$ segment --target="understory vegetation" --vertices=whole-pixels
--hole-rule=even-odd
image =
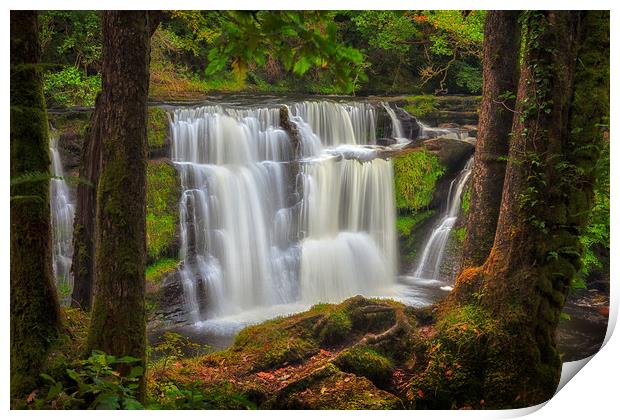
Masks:
[[[151,97],[161,99],[184,99],[199,98],[210,92],[290,92],[324,94],[413,93],[457,93],[478,94],[481,88],[481,56],[482,28],[485,12],[474,11],[464,14],[459,11],[377,11],[280,12],[284,15],[278,19],[279,27],[273,27],[268,12],[257,12],[256,21],[244,12],[191,11],[173,11],[168,13],[152,37],[150,75]],[[94,11],[46,11],[39,14],[40,34],[45,65],[45,95],[49,107],[92,106],[101,86],[101,23],[99,13]],[[342,70],[337,63],[306,57],[304,51],[296,46],[297,25],[316,25],[318,34],[347,45],[339,54],[354,65]],[[238,36],[240,25],[253,32],[256,39],[255,51],[241,53],[249,58],[245,61],[228,59],[232,52],[226,50],[226,38]],[[411,109],[423,113],[432,110],[432,96],[412,97]],[[288,37],[287,44],[280,47],[275,42],[274,31],[281,37]],[[348,82],[344,83],[342,71],[346,71]],[[282,22],[289,22],[290,26],[282,26]]]

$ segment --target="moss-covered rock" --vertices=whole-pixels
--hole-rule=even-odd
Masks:
[[[335,344],[344,340],[349,334],[352,327],[352,323],[345,310],[339,310],[331,313],[327,316],[326,320],[319,333],[319,339],[322,344]]]
[[[425,208],[430,204],[433,197],[436,182],[444,173],[445,169],[440,163],[437,157],[423,150],[397,157],[393,159],[394,165],[394,174],[396,206],[400,212],[416,212]]]
[[[261,408],[364,409],[403,408],[400,397],[392,391],[392,370],[411,359],[410,353],[400,345],[405,345],[414,351],[418,348],[412,341],[418,338],[410,327],[416,323],[415,316],[401,304],[389,300],[371,299],[356,296],[338,304],[319,304],[300,314],[278,318],[243,329],[237,336],[233,345],[225,351],[181,360],[165,369],[154,365],[149,371],[149,389],[162,389],[173,385],[181,389],[192,387],[204,393],[224,380],[234,384],[234,391]],[[340,337],[334,341],[324,339],[328,337]],[[401,328],[404,317],[407,328]]]
[[[176,258],[178,254],[178,233],[179,217],[178,204],[181,194],[180,181],[175,167],[167,160],[148,161],[147,170],[147,193],[146,197],[147,205],[147,250],[148,258],[151,263],[162,257]]]
[[[390,382],[394,369],[392,361],[375,350],[367,346],[355,346],[344,351],[335,359],[334,364],[342,370],[356,375],[365,377],[370,380],[376,385],[380,387],[385,387]]]

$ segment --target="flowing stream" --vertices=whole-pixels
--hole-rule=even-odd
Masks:
[[[245,314],[252,318],[269,317],[280,308],[307,306],[319,302],[337,302],[356,294],[383,295],[396,281],[397,256],[392,162],[376,158],[375,144],[376,109],[367,103],[340,103],[324,101],[295,103],[290,106],[291,121],[296,125],[301,138],[300,151],[296,156],[287,133],[280,128],[278,108],[239,109],[216,106],[175,110],[172,119],[172,158],[180,174],[183,193],[180,201],[182,278],[188,310],[194,322]]]
[[[471,174],[473,163],[473,156],[467,162],[464,168],[450,184],[449,190],[446,201],[444,214],[438,224],[433,230],[428,240],[423,249],[417,268],[412,276],[417,279],[423,279],[438,280],[440,273],[441,265],[450,233],[456,221],[460,211],[462,194]]]
[[[73,251],[72,234],[73,236],[73,221],[75,208],[68,185],[64,179],[64,172],[62,163],[58,148],[58,137],[52,136],[50,140],[51,169],[52,175],[60,178],[52,178],[50,182],[51,191],[50,198],[51,217],[53,236],[53,269],[62,304],[68,304],[70,298],[69,294],[73,287],[73,277],[70,270],[71,266]]]

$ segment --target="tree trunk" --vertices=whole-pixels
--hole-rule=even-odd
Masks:
[[[89,127],[85,137],[80,163],[79,174],[81,179],[87,182],[78,184],[76,210],[74,224],[72,271],[74,278],[74,285],[72,293],[72,306],[81,308],[86,311],[90,310],[92,302],[92,288],[94,283],[95,239],[95,220],[97,187],[101,166],[101,94],[96,99],[95,109],[91,117]]]
[[[423,393],[450,390],[432,406],[453,404],[493,408],[516,408],[542,403],[553,396],[559,380],[562,366],[555,340],[555,333],[571,282],[581,266],[581,246],[579,238],[587,223],[592,206],[595,164],[598,159],[602,136],[599,126],[608,117],[609,63],[609,12],[533,11],[522,15],[523,55],[517,98],[517,113],[515,117],[498,223],[493,246],[485,263],[480,267],[466,269],[458,276],[454,291],[442,305],[436,341],[440,344],[433,353],[422,384]],[[458,381],[443,378],[448,368],[459,373]]]
[[[49,200],[49,179],[22,182],[11,187],[10,285],[11,361],[11,395],[16,396],[32,390],[38,379],[51,341],[56,337],[60,324],[58,296],[55,289],[52,264],[51,218]],[[43,93],[41,69],[39,65],[40,53],[36,11],[11,11],[10,28],[10,76],[10,127],[11,175],[12,179],[32,173],[50,174],[48,123]]]
[[[514,113],[516,88],[518,80],[518,67],[520,32],[518,21],[519,11],[489,11],[486,17],[485,26],[483,60],[483,97],[480,113],[479,134],[476,144],[472,181],[471,203],[466,236],[462,253],[461,268],[481,265],[489,254],[495,235],[509,147],[510,134]],[[512,100],[507,93],[511,94]]]
[[[116,356],[130,355],[145,360],[146,340],[145,286],[146,236],[145,203],[147,146],[147,134],[146,130],[149,77],[150,34],[149,13],[144,11],[108,11],[103,13],[103,86],[101,101],[102,166],[97,189],[97,213],[95,243],[95,257],[96,279],[88,343],[90,349],[98,349]]]
[[[98,95],[95,106],[95,110],[91,118],[81,158],[79,172],[81,178],[88,182],[79,184],[77,188],[77,198],[76,213],[74,223],[74,233],[73,244],[74,254],[72,264],[72,270],[74,278],[74,288],[72,292],[72,305],[87,311],[91,309],[92,301],[93,286],[95,282],[95,219],[97,186],[101,169],[101,143],[102,139],[101,126],[102,119],[101,114],[103,106],[101,100]],[[149,23],[149,38],[152,36],[163,16],[163,11],[148,11]]]

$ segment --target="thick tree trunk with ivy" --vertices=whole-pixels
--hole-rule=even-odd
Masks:
[[[476,144],[472,181],[471,203],[466,235],[462,253],[462,267],[480,266],[488,255],[493,243],[502,195],[510,135],[514,113],[515,96],[518,79],[520,31],[518,21],[519,11],[489,11],[486,16],[485,25],[483,60],[483,97],[480,111],[479,134]]]
[[[12,11],[10,18],[10,75],[10,119],[11,179],[32,176],[11,186],[10,284],[11,387],[11,395],[16,396],[32,390],[36,384],[50,344],[56,336],[60,325],[59,305],[54,283],[52,263],[51,220],[49,201],[49,179],[44,175],[50,173],[48,123],[42,85],[42,76],[39,62],[40,52],[36,11]]]
[[[101,115],[102,164],[97,191],[95,260],[96,276],[88,344],[90,349],[97,349],[116,356],[133,356],[145,361],[146,339],[145,288],[146,237],[145,202],[147,146],[146,118],[149,80],[150,26],[148,11],[110,11],[103,14],[103,89],[101,95]]]
[[[601,135],[598,125],[608,116],[609,62],[609,19],[605,12],[548,11],[544,12],[524,12],[521,25],[524,32],[523,59],[517,97],[517,108],[496,235],[489,257],[481,267],[465,269],[457,279],[455,291],[444,305],[444,319],[462,319],[467,328],[475,328],[472,338],[456,347],[445,346],[441,353],[453,351],[449,356],[470,372],[461,391],[473,397],[472,406],[478,398],[490,407],[519,407],[540,403],[552,397],[560,377],[561,359],[556,347],[555,332],[572,280],[581,266],[581,247],[579,236],[586,225],[592,205],[595,162],[598,158]],[[440,331],[440,336],[450,337],[449,331]]]

